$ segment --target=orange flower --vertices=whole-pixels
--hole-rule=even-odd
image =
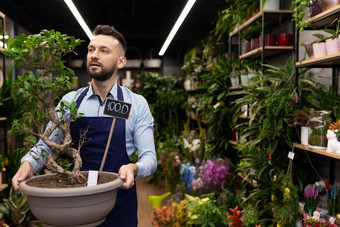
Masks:
[[[334,131],[338,129],[339,131],[340,127],[340,120],[337,122],[332,123],[329,127],[330,130]]]

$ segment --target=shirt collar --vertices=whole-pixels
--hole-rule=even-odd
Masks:
[[[117,83],[115,83],[113,87],[111,89],[108,95],[109,99],[110,98],[116,99],[114,98],[117,97],[118,92]],[[89,86],[89,89],[87,93],[87,97],[88,99],[94,96],[96,96],[93,90],[92,83],[92,81]]]

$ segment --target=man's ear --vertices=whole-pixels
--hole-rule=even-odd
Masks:
[[[117,65],[118,69],[119,69],[123,68],[126,64],[127,60],[125,56],[121,56],[123,57],[119,57],[118,64]]]

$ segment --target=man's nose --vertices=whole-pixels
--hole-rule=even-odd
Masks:
[[[88,54],[90,54],[90,58],[93,59],[98,59],[98,51],[96,50],[93,51]]]

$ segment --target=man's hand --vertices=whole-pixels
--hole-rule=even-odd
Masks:
[[[16,191],[19,189],[19,183],[33,176],[33,169],[31,165],[28,161],[24,161],[21,165],[19,169],[12,179],[12,185]]]
[[[119,168],[119,173],[120,179],[124,181],[123,186],[122,184],[121,188],[126,189],[127,189],[131,188],[134,184],[134,179],[138,172],[138,167],[136,164],[132,164],[132,163],[130,164],[121,166],[120,170]]]

